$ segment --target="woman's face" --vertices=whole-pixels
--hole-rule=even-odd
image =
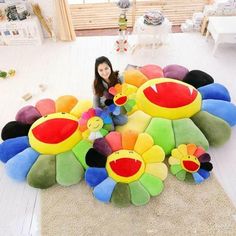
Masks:
[[[110,81],[109,82],[109,77],[111,73],[111,69],[105,62],[100,64],[99,63],[98,69],[98,73],[105,81],[109,83]]]

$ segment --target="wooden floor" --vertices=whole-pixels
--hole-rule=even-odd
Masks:
[[[214,77],[215,81],[224,84],[230,91],[232,96],[232,100],[236,105],[236,82],[235,78],[236,70],[236,45],[221,45],[217,51],[215,56],[212,55],[213,43],[212,39],[207,42],[201,35],[196,33],[190,34],[171,34],[168,43],[154,50],[150,48],[139,48],[133,53],[119,54],[114,51],[114,43],[117,38],[113,36],[105,37],[78,37],[76,42],[68,43],[58,43],[47,41],[41,46],[0,47],[0,65],[2,70],[6,69],[15,68],[17,72],[15,78],[12,79],[0,80],[0,108],[1,112],[0,121],[0,129],[9,121],[13,120],[17,111],[22,107],[28,104],[33,104],[40,99],[48,97],[55,98],[65,94],[71,94],[81,98],[92,98],[92,85],[94,69],[94,60],[99,56],[104,55],[109,57],[113,63],[114,68],[123,71],[127,64],[132,64],[141,66],[147,64],[157,64],[163,67],[168,64],[173,64],[175,63],[183,65],[190,69],[199,69],[208,73]],[[24,183],[16,183],[7,177],[4,169],[4,165],[0,162],[0,235],[40,235],[40,203],[38,195],[39,191],[30,187]],[[236,137],[236,126],[232,130],[232,138],[221,148],[211,148],[209,151],[213,159],[214,168],[214,172],[228,195],[236,206],[236,157],[235,159],[236,147],[235,143]],[[23,101],[20,97],[29,92],[33,94],[32,99],[27,102]],[[42,92],[39,88],[39,84],[43,84],[47,86],[46,91]],[[135,38],[130,36],[129,41],[132,46],[135,42]]]

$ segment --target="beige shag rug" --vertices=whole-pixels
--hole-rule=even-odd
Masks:
[[[165,188],[161,195],[157,197],[153,197],[147,205],[140,207],[131,206],[127,208],[117,208],[109,204],[102,203],[94,199],[92,195],[92,190],[87,187],[84,182],[72,187],[63,187],[57,186],[41,191],[41,235],[46,236],[51,235],[56,236],[92,235],[123,236],[130,235],[134,236],[141,235],[184,235],[224,235],[231,236],[236,235],[236,222],[234,218],[236,210],[221,187],[213,175],[205,183],[198,185],[190,185],[179,181],[169,174],[165,182]]]

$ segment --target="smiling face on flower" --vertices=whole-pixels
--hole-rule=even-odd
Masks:
[[[117,84],[113,87],[110,87],[109,89],[109,93],[114,96],[113,99],[109,99],[104,103],[108,105],[108,109],[111,113],[115,115],[119,115],[122,107],[126,112],[130,112],[133,109],[135,105],[135,101],[132,97],[136,91],[137,89],[135,86],[129,85],[125,83],[123,84]]]
[[[106,168],[110,177],[111,177],[118,182],[122,182],[129,183],[140,178],[140,177],[143,173],[144,172],[145,164],[142,158],[139,154],[132,150],[122,150],[112,153],[107,159]]]
[[[177,147],[177,148],[172,150],[171,155],[171,156],[168,161],[170,165],[170,169],[172,174],[176,176],[178,180],[186,180],[184,179],[192,180],[196,183],[200,183],[202,182],[210,176],[210,172],[213,168],[211,163],[210,162],[210,158],[209,154],[205,152],[205,150],[201,147],[194,144],[182,144]]]
[[[113,99],[114,103],[118,106],[122,106],[123,105],[127,102],[128,98],[125,94],[123,94],[120,92],[116,94]]]
[[[161,117],[169,119],[177,119],[189,117],[201,110],[201,96],[197,89],[190,85],[176,80],[165,78],[160,78],[158,79],[153,79],[145,83],[138,89],[136,98],[138,107],[140,109],[146,113],[154,117]]]
[[[126,206],[130,204],[139,205],[143,205],[147,203],[151,196],[156,196],[160,194],[164,188],[163,181],[167,176],[167,168],[163,161],[165,157],[165,154],[162,148],[155,144],[151,136],[145,133],[138,134],[132,131],[121,133],[113,131],[104,137],[94,141],[93,148],[89,149],[84,157],[85,169],[86,167],[85,179],[88,185],[93,188],[93,195],[99,200],[105,202],[111,202],[120,206]]]
[[[96,116],[97,117],[93,117],[88,120],[87,126],[90,131],[96,131],[100,130],[103,126],[103,121],[100,117]]]
[[[183,169],[191,173],[194,172],[198,171],[198,170],[200,167],[200,163],[199,161],[195,156],[191,155],[185,155],[187,156],[183,156],[183,158],[181,160],[181,165]]]
[[[99,108],[93,109],[95,108],[90,108],[90,109],[82,114],[82,116],[79,121],[79,129],[82,133],[83,138],[88,139],[92,141],[98,138],[100,138],[104,136],[110,131],[114,129],[113,122],[111,118],[107,112]]]

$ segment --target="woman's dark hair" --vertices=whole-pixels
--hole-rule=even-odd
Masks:
[[[107,57],[103,56],[97,58],[95,62],[95,73],[94,86],[94,90],[95,94],[101,97],[102,95],[103,97],[103,93],[106,88],[104,86],[102,82],[103,80],[103,78],[99,75],[98,70],[98,66],[103,63],[105,63],[110,67],[111,71],[111,73],[109,77],[110,85],[109,83],[108,87],[111,87],[117,84],[118,83],[120,83],[118,76],[119,72],[117,71],[113,71],[112,65],[110,61]]]

